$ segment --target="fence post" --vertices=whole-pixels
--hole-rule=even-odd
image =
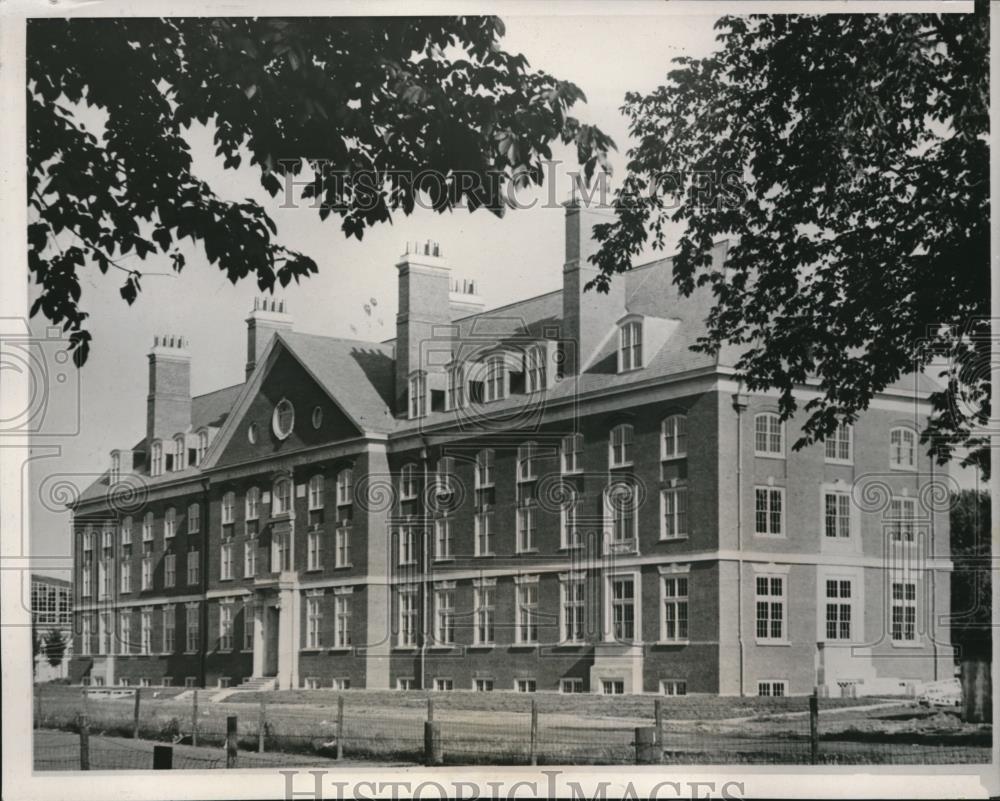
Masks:
[[[154,745],[153,754],[153,769],[156,770],[164,769],[168,770],[172,769],[172,761],[173,747],[165,745]]]
[[[429,767],[441,765],[443,761],[443,751],[441,737],[440,723],[429,720],[425,721],[424,734],[425,765]]]
[[[134,706],[134,714],[133,739],[139,739],[140,706],[140,701],[141,691],[139,687],[136,687],[135,691]]]
[[[198,690],[195,688],[193,695],[192,720],[192,745],[197,747],[198,741]]]
[[[263,699],[260,701],[258,727],[258,753],[264,753],[265,749],[266,721],[266,713],[265,702]]]
[[[662,699],[657,698],[654,702],[655,729],[656,737],[656,742],[662,746],[663,740],[663,703]]]
[[[537,701],[532,698],[531,705],[530,740],[530,764],[533,766],[537,765],[537,743],[538,721]]]
[[[660,760],[656,738],[657,733],[655,727],[636,727],[635,735],[636,764],[657,764]]]
[[[428,697],[427,702],[427,721],[432,722],[434,719],[434,702],[432,697]]]
[[[338,697],[336,749],[336,758],[339,760],[343,758],[344,721],[344,707],[345,703],[343,695]]]
[[[87,714],[81,714],[79,721],[80,745],[80,770],[90,770],[89,740],[89,720]]]
[[[810,758],[812,764],[818,764],[818,696],[815,690],[809,698],[810,741]]]
[[[237,716],[227,716],[226,747],[226,768],[235,768],[237,764]]]

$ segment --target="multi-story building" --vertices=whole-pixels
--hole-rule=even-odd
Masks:
[[[112,450],[110,471],[74,504],[78,639],[72,675],[78,680],[225,687],[251,677],[272,677],[277,687],[408,688],[625,693],[783,694],[905,691],[917,682],[952,676],[947,630],[950,567],[946,510],[933,504],[939,471],[918,444],[932,386],[918,374],[880,391],[863,415],[825,442],[794,450],[802,414],[782,423],[775,395],[746,392],[732,369],[739,354],[725,347],[717,356],[693,351],[712,299],[704,290],[683,298],[673,283],[669,258],[621,274],[606,295],[586,291],[595,212],[571,203],[566,208],[566,249],[562,289],[486,312],[473,284],[456,280],[435,244],[409,247],[398,263],[399,305],[395,340],[375,343],[296,333],[286,308],[272,300],[257,303],[249,318],[246,382],[191,398],[189,355],[183,337],[157,337],[150,353],[147,431],[133,448]],[[716,267],[724,265],[727,245],[719,242],[712,253]],[[796,393],[805,402],[817,391],[806,383]]]
[[[72,621],[72,587],[70,581],[56,577],[38,574],[31,574],[31,612],[34,632],[40,644],[39,653],[34,656],[34,680],[42,682],[65,678],[68,674],[68,668],[72,654],[73,638],[71,629]],[[63,645],[61,653],[52,651],[52,634],[57,631]],[[58,664],[52,664],[50,657],[60,656]]]

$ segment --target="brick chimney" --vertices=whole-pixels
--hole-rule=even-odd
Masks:
[[[395,351],[396,361],[395,384],[396,408],[399,413],[407,409],[408,381],[411,372],[420,369],[444,373],[442,365],[448,361],[443,351],[450,350],[450,325],[452,318],[450,268],[442,256],[438,242],[407,242],[406,251],[395,265],[398,271],[398,306]],[[425,355],[432,349],[438,358],[428,360]],[[421,362],[422,348],[426,358]],[[428,385],[437,383],[429,380]]]
[[[457,279],[452,281],[449,296],[450,315],[453,320],[481,312],[485,309],[485,304],[479,294],[478,282],[467,279],[463,280]]]
[[[147,424],[146,439],[147,445],[156,439],[167,439],[178,433],[185,432],[191,425],[190,355],[185,337],[173,335],[159,335],[154,338],[153,346],[149,354],[149,380],[147,402]]]
[[[586,206],[574,198],[564,203],[565,211],[565,258],[563,272],[563,337],[571,342],[572,346],[564,348],[564,375],[577,375],[617,322],[626,312],[625,280],[621,275],[611,281],[609,294],[601,293],[594,290],[584,292],[584,286],[598,274],[598,268],[587,259],[599,249],[592,235],[593,226],[599,223],[613,221],[614,217],[610,212]]]
[[[246,320],[247,326],[247,350],[246,375],[248,379],[256,366],[258,360],[265,350],[274,334],[279,331],[290,331],[293,327],[293,319],[288,312],[285,300],[257,296],[254,300],[254,307]]]

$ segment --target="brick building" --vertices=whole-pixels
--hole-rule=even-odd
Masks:
[[[112,450],[109,473],[84,493],[73,509],[77,634],[72,677],[88,682],[225,686],[254,677],[274,686],[636,693],[782,694],[907,692],[918,683],[953,675],[947,627],[950,570],[947,513],[932,504],[937,469],[918,444],[931,386],[923,376],[908,376],[878,395],[860,418],[827,442],[793,450],[801,419],[779,422],[776,396],[744,392],[733,371],[737,353],[725,348],[716,357],[691,351],[712,299],[705,291],[683,299],[672,282],[669,258],[638,267],[616,279],[608,295],[584,292],[595,212],[567,204],[563,289],[486,312],[473,284],[456,281],[435,244],[408,247],[398,264],[399,308],[396,339],[378,344],[297,333],[281,303],[260,301],[249,316],[246,383],[191,398],[189,357],[183,337],[158,337],[150,353],[147,431],[134,448]],[[717,266],[725,261],[725,242],[712,253]]]

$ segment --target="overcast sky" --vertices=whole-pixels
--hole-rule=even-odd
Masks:
[[[93,337],[90,359],[79,375],[78,393],[73,384],[50,398],[46,429],[80,432],[72,436],[43,438],[33,452],[30,505],[33,556],[41,558],[42,573],[69,564],[69,515],[57,512],[58,487],[64,480],[83,488],[106,469],[112,447],[129,447],[144,435],[147,385],[147,354],[155,334],[181,334],[191,341],[193,394],[200,394],[243,381],[245,356],[245,320],[257,290],[253,277],[234,287],[219,270],[190,250],[183,274],[172,276],[168,259],[143,264],[143,292],[131,308],[119,298],[120,272],[103,276],[93,267],[83,279],[83,305]],[[437,240],[456,277],[475,279],[488,308],[561,287],[563,254],[563,210],[541,206],[510,213],[502,221],[485,211],[440,215],[419,209],[411,216],[366,232],[363,242],[345,239],[336,216],[322,222],[313,208],[282,209],[259,188],[257,171],[249,167],[224,172],[212,153],[211,132],[201,129],[191,133],[196,172],[226,197],[258,199],[277,223],[281,242],[316,259],[320,273],[282,292],[299,331],[380,341],[395,335],[396,260],[408,240]],[[506,17],[506,49],[524,53],[531,65],[581,86],[589,102],[572,110],[581,120],[597,124],[619,144],[611,162],[620,176],[629,142],[620,110],[626,91],[647,92],[662,82],[674,56],[702,56],[714,49],[713,17],[671,16],[614,18],[613,17]],[[566,199],[571,182],[560,173],[554,193],[559,201]],[[574,154],[567,148],[558,148],[553,155],[576,170]],[[33,320],[35,335],[44,331],[44,320]]]

